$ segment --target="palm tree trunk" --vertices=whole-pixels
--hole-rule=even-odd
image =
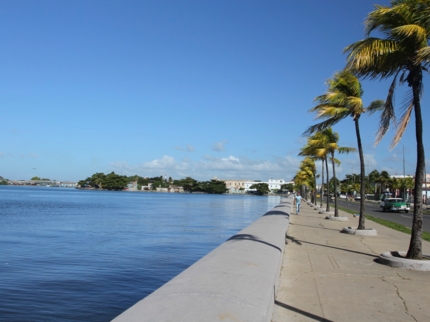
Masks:
[[[333,170],[334,188],[334,208],[335,206],[334,215],[335,217],[339,217],[337,203],[337,185],[335,171],[334,153],[333,151],[332,153],[332,166]]]
[[[314,179],[314,187],[313,192],[314,190],[313,199],[313,203],[316,207],[317,203],[316,194],[317,185],[316,176],[316,168],[315,166]]]
[[[329,186],[329,177],[328,162],[327,157],[325,161],[326,167],[326,171],[327,175],[326,182],[327,190],[326,207],[326,212],[329,212],[330,210],[329,197],[330,199]]]
[[[324,185],[324,159],[320,160],[322,161],[322,182],[321,186],[320,201],[320,207],[321,209],[323,205],[323,201]]]
[[[355,125],[357,141],[358,148],[359,152],[360,166],[360,186],[361,184],[360,191],[360,212],[358,230],[364,230],[365,228],[364,206],[365,185],[365,176],[364,159],[362,146],[359,126],[359,122],[358,118],[356,119],[355,120]]]
[[[420,68],[414,78],[412,86],[413,94],[415,117],[416,138],[417,144],[417,163],[415,175],[414,198],[414,213],[412,226],[412,230],[409,248],[406,257],[412,259],[422,259],[422,224],[423,216],[422,193],[422,184],[424,175],[425,161],[425,154],[422,133],[423,132],[422,125],[422,118],[420,102],[420,95],[422,83],[422,73]]]

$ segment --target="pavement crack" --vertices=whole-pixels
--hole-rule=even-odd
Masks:
[[[361,238],[359,239],[362,244],[372,253],[379,256],[379,253],[376,252],[372,250],[372,248],[364,242],[365,239],[363,238]]]
[[[405,311],[405,313],[409,316],[414,319],[414,321],[418,322],[418,320],[412,315],[409,312],[407,304],[403,297],[401,296],[399,288],[393,283],[391,283],[388,281],[383,277],[381,277],[381,280],[392,286],[396,289],[396,293],[399,298],[403,303]]]
[[[400,275],[398,271],[396,271],[396,273],[401,279],[406,280],[410,280],[410,278],[407,278],[401,275]]]

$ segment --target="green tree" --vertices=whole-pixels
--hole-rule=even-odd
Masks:
[[[96,187],[100,189],[103,189],[104,182],[106,181],[106,175],[103,173],[96,173],[92,175],[91,180],[92,183],[94,187]]]
[[[393,0],[390,7],[380,6],[375,6],[375,10],[369,13],[365,21],[365,28],[366,38],[352,44],[345,48],[347,55],[347,68],[354,72],[357,76],[372,79],[386,79],[393,78],[380,120],[380,126],[376,140],[378,143],[386,133],[391,122],[395,120],[394,95],[397,82],[408,85],[410,92],[404,105],[405,110],[401,119],[397,126],[397,130],[392,140],[391,147],[395,146],[400,140],[411,118],[412,110],[415,114],[415,131],[417,147],[417,161],[415,175],[414,198],[414,212],[411,237],[407,257],[411,259],[422,259],[422,223],[423,219],[422,190],[425,162],[425,156],[423,138],[423,126],[421,106],[421,98],[423,86],[423,70],[427,71],[430,64],[430,48],[428,44],[430,33],[430,0]],[[380,32],[384,38],[371,37],[372,32]]]
[[[197,185],[197,183],[198,181],[190,177],[186,177],[186,178],[174,181],[174,185],[181,186],[183,187],[184,191],[188,191],[188,192],[192,193]]]
[[[32,180],[41,180],[40,177],[36,176],[35,176],[30,179]]]
[[[211,180],[203,183],[205,184],[201,191],[211,194],[221,194],[226,193],[227,189],[226,185],[224,181],[216,180],[212,180],[214,179]]]
[[[293,192],[294,190],[294,185],[291,183],[287,184],[285,184],[281,185],[281,190],[286,191]]]
[[[257,183],[259,184],[253,184],[250,188],[252,189],[256,189],[256,191],[255,193],[259,195],[264,195],[269,193],[270,191],[268,184],[264,183]]]
[[[318,104],[309,111],[317,113],[317,119],[322,119],[323,121],[308,128],[304,134],[309,135],[313,133],[330,127],[342,120],[348,117],[352,117],[355,127],[360,163],[360,193],[363,197],[365,193],[365,172],[364,159],[359,124],[359,120],[362,114],[366,111],[372,113],[381,109],[385,102],[378,100],[371,102],[369,106],[365,108],[362,100],[363,90],[358,78],[348,71],[344,70],[336,73],[332,79],[328,80],[328,90],[325,94],[318,96],[315,100]],[[364,198],[360,199],[360,212],[358,229],[365,229],[364,202]]]
[[[124,176],[118,175],[113,172],[112,172],[107,175],[106,176],[104,182],[104,188],[110,190],[122,190],[127,186],[128,182],[127,176]]]

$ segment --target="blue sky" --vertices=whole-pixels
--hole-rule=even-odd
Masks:
[[[148,176],[168,175],[176,179],[190,176],[200,180],[208,180],[214,177],[225,179],[260,179],[279,178],[290,180],[296,172],[301,158],[296,155],[307,140],[300,135],[314,122],[314,115],[307,112],[314,105],[312,100],[326,90],[325,81],[345,65],[344,47],[364,37],[363,21],[375,1],[311,0],[236,1],[232,0],[178,1],[16,1],[3,2],[0,14],[1,37],[0,60],[2,75],[0,79],[0,104],[2,120],[2,138],[0,145],[0,175],[10,179],[28,179],[35,175],[52,179],[76,181],[98,172]],[[370,169],[386,170],[393,174],[403,174],[402,144],[389,151],[393,131],[375,148],[373,144],[378,121],[376,116],[364,116],[361,120],[361,125],[366,162]],[[414,174],[416,155],[414,125],[412,121],[401,143],[405,145],[406,173]],[[376,81],[363,81],[365,104],[375,99],[385,99],[389,83]],[[357,147],[352,119],[333,127],[341,136],[340,145]],[[340,157],[339,178],[352,171],[358,174],[358,154]],[[428,102],[430,98],[425,91],[422,102],[424,122],[429,122]],[[425,149],[428,156],[428,130],[424,126]],[[396,102],[401,105],[403,97],[399,91]],[[388,0],[375,2],[388,5]],[[425,75],[425,87],[430,76]]]

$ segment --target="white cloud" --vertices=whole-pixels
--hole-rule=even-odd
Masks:
[[[221,141],[213,144],[211,149],[214,151],[218,152],[226,150],[225,149],[225,144],[229,141],[225,140],[223,141]]]
[[[253,160],[231,156],[221,158],[208,155],[205,155],[201,160],[193,161],[185,158],[180,161],[170,156],[164,156],[160,159],[157,159],[137,165],[130,165],[125,162],[115,162],[110,165],[116,173],[128,175],[137,174],[143,176],[157,176],[166,173],[167,175],[177,179],[189,176],[199,180],[208,180],[216,177],[222,179],[252,179],[267,180],[270,178],[278,178],[291,180],[297,170],[300,160],[292,157],[279,157],[274,160]]]

